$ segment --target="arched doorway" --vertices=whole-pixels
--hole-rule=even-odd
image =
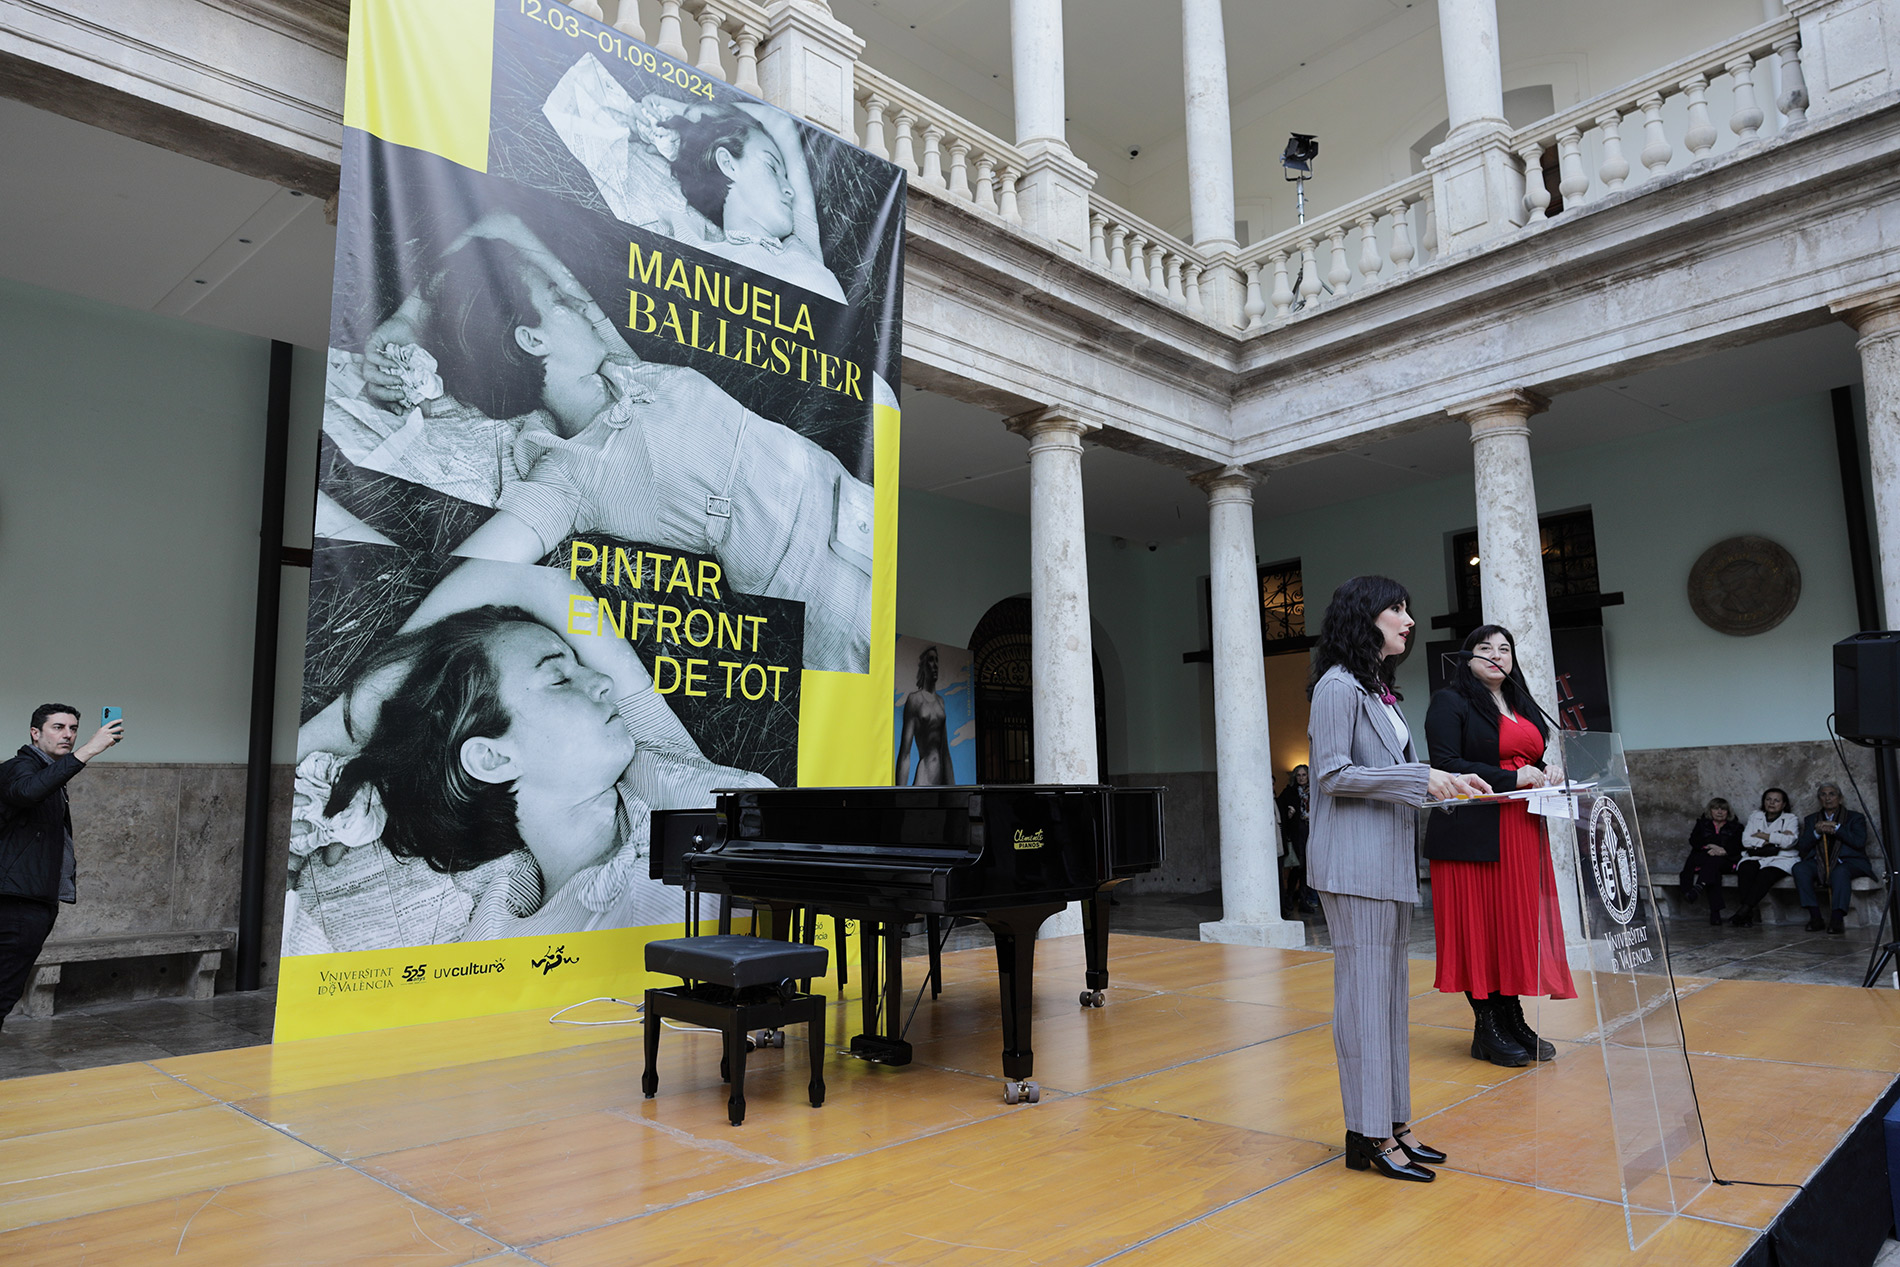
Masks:
[[[970,638],[974,674],[977,780],[983,783],[1029,783],[1034,781],[1034,729],[1031,662],[1031,606],[1029,598],[1021,595],[999,601],[980,619]],[[1105,683],[1099,658],[1091,654],[1097,749],[1097,778],[1102,778],[1106,765]]]

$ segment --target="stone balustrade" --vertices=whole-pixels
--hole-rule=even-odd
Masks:
[[[1214,319],[1203,297],[1200,281],[1209,261],[1206,256],[1181,240],[1095,194],[1090,196],[1090,261],[1139,290],[1184,306],[1189,312]]]
[[[861,62],[855,69],[859,132],[865,149],[904,168],[912,178],[912,186],[978,209],[1015,226],[1024,223],[1018,206],[1017,184],[1028,162],[1023,152]]]
[[[1526,171],[1525,212],[1530,224],[1644,183],[1715,153],[1752,142],[1805,122],[1808,100],[1796,18],[1785,16],[1515,132],[1511,142]],[[1716,119],[1727,106],[1726,137]]]
[[[1253,244],[1238,259],[1246,281],[1245,330],[1257,330],[1312,313],[1348,295],[1402,279],[1437,251],[1431,211],[1432,177],[1422,173]]]
[[[766,9],[750,0],[646,0],[647,8],[658,12],[652,37],[642,17],[640,0],[571,0],[570,8],[604,22],[678,60],[692,64],[701,72],[730,83],[741,91],[760,97],[761,88],[757,73],[757,51],[768,30]],[[733,68],[728,74],[728,54]]]

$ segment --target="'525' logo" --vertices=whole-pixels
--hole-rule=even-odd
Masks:
[[[427,964],[416,964],[403,967],[403,979],[407,982],[414,982],[422,980],[426,976]]]

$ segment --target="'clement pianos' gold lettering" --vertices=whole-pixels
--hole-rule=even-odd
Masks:
[[[1015,829],[1013,837],[1013,848],[1018,851],[1023,851],[1041,849],[1044,843],[1044,832],[1040,829],[1032,833],[1026,832],[1020,829]]]

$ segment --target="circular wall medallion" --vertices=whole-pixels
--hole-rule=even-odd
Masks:
[[[1747,535],[1724,540],[1704,551],[1690,570],[1687,587],[1689,601],[1697,617],[1714,630],[1736,637],[1764,633],[1781,623],[1797,606],[1801,588],[1800,571],[1792,555],[1777,543],[1764,537]]]

